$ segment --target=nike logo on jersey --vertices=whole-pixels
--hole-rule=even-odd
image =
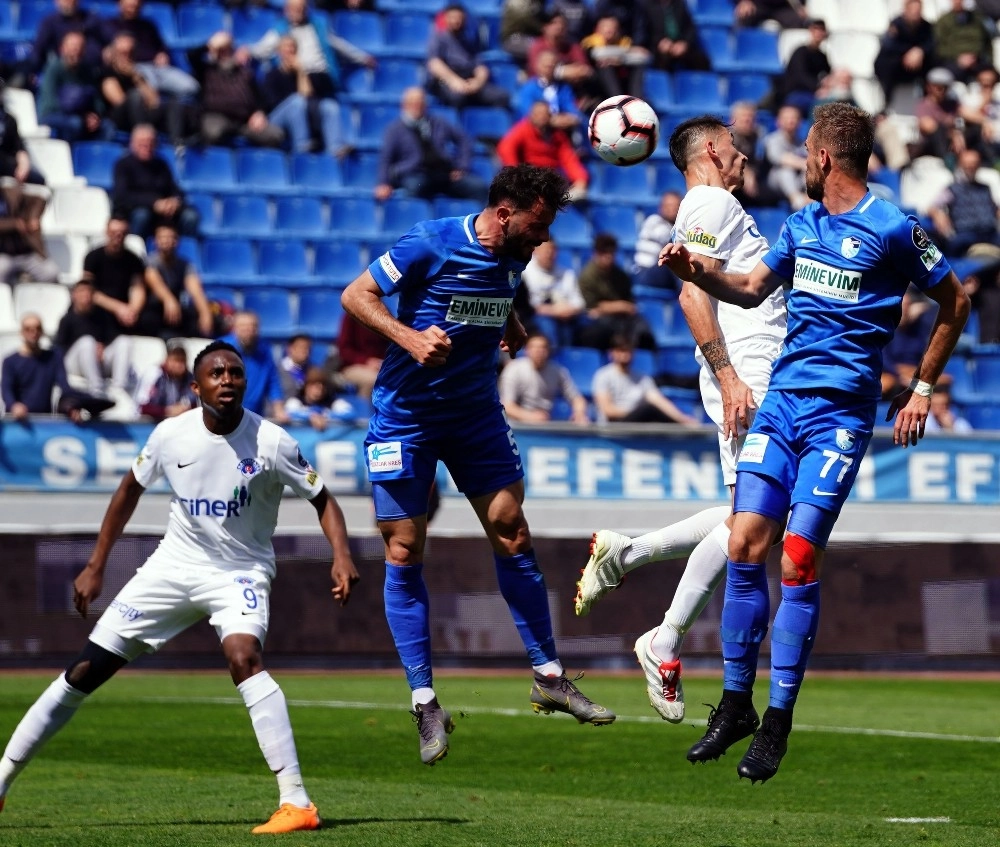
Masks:
[[[470,279],[474,278],[472,274],[461,273],[457,273],[456,276],[460,279]]]
[[[838,492],[821,491],[815,486],[812,493],[816,496],[837,496]]]
[[[198,460],[194,460],[191,462],[185,463],[183,464],[179,462],[178,461],[177,466],[179,469],[187,467],[196,462]]]

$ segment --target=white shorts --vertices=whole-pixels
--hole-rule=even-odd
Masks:
[[[782,341],[766,337],[756,337],[735,343],[728,348],[730,360],[738,376],[752,390],[758,409],[766,393],[773,363],[782,349]],[[720,384],[715,376],[706,365],[702,364],[700,375],[700,390],[706,414],[717,425],[723,481],[726,486],[735,485],[737,457],[745,439],[746,431],[742,431],[739,437],[726,439],[723,435],[723,407]],[[754,412],[750,411],[749,424],[753,423]]]
[[[266,574],[249,569],[229,571],[181,564],[153,554],[121,590],[97,622],[89,638],[96,644],[130,661],[143,652],[155,652],[172,638],[206,616],[221,640],[232,634],[247,634],[255,636],[263,646],[268,631],[270,580]]]

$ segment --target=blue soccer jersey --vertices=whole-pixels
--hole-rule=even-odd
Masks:
[[[761,261],[792,285],[788,298],[788,323],[784,350],[774,365],[770,385],[771,389],[827,388],[840,389],[875,399],[881,394],[882,349],[891,339],[900,319],[902,298],[910,281],[924,291],[939,283],[949,272],[951,267],[912,214],[906,216],[897,207],[868,193],[850,213],[830,214],[821,203],[813,203],[789,217],[781,234]]]
[[[404,348],[391,344],[378,376],[371,399],[376,410],[398,419],[442,420],[498,405],[497,372],[500,344],[525,263],[492,254],[479,243],[474,227],[474,215],[420,222],[385,253],[370,264],[369,270],[385,295],[399,294],[397,318],[417,331],[436,325],[447,333],[453,346],[444,366],[427,368],[417,363]]]

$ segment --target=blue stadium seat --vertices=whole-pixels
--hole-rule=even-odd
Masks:
[[[225,15],[225,9],[220,5],[204,3],[183,3],[178,6],[177,13],[177,27],[178,35],[176,46],[187,48],[192,48],[205,44],[214,33],[223,30],[227,30]]]
[[[329,156],[318,154],[295,154],[292,158],[292,182],[298,194],[309,194],[323,196],[330,196],[343,193],[344,185],[340,162]]]
[[[365,239],[378,237],[380,233],[377,209],[374,199],[370,197],[345,197],[330,205],[330,225],[331,235],[343,238],[354,238]]]
[[[699,39],[704,50],[709,59],[713,70],[719,72],[723,72],[734,69],[736,65],[734,50],[734,40],[729,26],[698,26],[698,33]]]
[[[590,219],[595,232],[608,232],[614,235],[623,249],[632,250],[635,246],[638,228],[634,206],[622,203],[610,204],[592,204],[591,208]]]
[[[275,228],[280,236],[308,239],[324,238],[328,233],[322,202],[317,197],[305,196],[279,197],[276,202]]]
[[[479,141],[494,142],[503,136],[512,125],[511,113],[506,108],[491,106],[470,106],[462,109],[461,114],[462,127],[471,138]]]
[[[428,41],[432,31],[433,17],[428,14],[404,12],[389,12],[384,16],[385,38],[386,47],[392,55],[404,58],[422,59],[426,58]]]
[[[654,163],[654,191],[658,196],[668,191],[675,191],[683,196],[686,192],[686,182],[683,175],[670,160]]]
[[[220,147],[207,147],[205,148],[188,148],[181,161],[182,185],[185,189],[193,191],[222,192],[236,192],[236,177],[231,150]]]
[[[996,396],[1000,391],[1000,345],[976,345],[972,351],[972,358],[975,364],[975,384],[977,393]]]
[[[553,354],[553,360],[564,366],[569,372],[581,394],[590,399],[592,398],[592,383],[594,374],[605,362],[605,356],[598,350],[593,348],[577,347],[560,347]]]
[[[260,322],[260,336],[269,341],[284,341],[297,331],[297,323],[294,315],[291,292],[281,289],[258,288],[244,291],[244,308],[257,314]]]
[[[771,77],[762,73],[741,72],[727,75],[727,103],[731,105],[740,101],[747,101],[756,104],[771,91],[773,84]]]
[[[703,114],[708,113],[726,115],[728,111],[722,96],[720,81],[721,77],[713,71],[698,71],[682,70],[674,72],[674,100],[673,111],[688,114]]]
[[[491,63],[489,67],[491,80],[495,84],[513,93],[517,90],[520,85],[519,76],[520,71],[517,65],[511,61],[496,61]]]
[[[385,203],[382,229],[385,233],[399,238],[419,222],[433,217],[433,210],[429,201],[418,198],[392,196]]]
[[[240,8],[234,8],[231,13],[233,40],[238,45],[249,45],[257,42],[282,18],[281,14],[275,9],[265,7],[248,5]]]
[[[387,98],[397,105],[402,94],[407,88],[414,86],[423,86],[425,77],[423,62],[414,59],[402,57],[381,58],[374,72],[374,88],[383,98]]]
[[[432,201],[434,218],[453,217],[463,217],[469,214],[475,214],[481,210],[482,204],[478,201],[466,199],[445,197],[437,197]]]
[[[188,192],[185,196],[185,201],[197,209],[200,215],[200,222],[199,227],[201,235],[205,236],[220,235],[219,216],[215,199],[211,194],[200,192]]]
[[[338,336],[344,312],[341,302],[341,290],[307,289],[299,292],[299,331],[306,333],[316,339],[335,340]]]
[[[239,194],[223,197],[222,202],[219,228],[226,237],[251,238],[266,238],[274,234],[266,198],[253,194]]]
[[[656,375],[657,369],[656,354],[651,350],[638,348],[633,351],[633,357],[631,366],[631,370],[637,375],[642,377],[647,376],[652,377]]]
[[[577,207],[571,206],[557,216],[550,228],[550,233],[560,246],[571,248],[592,248],[593,234],[591,223]]]
[[[683,388],[671,386],[663,386],[659,389],[663,395],[668,398],[683,412],[699,420],[704,422],[706,418],[702,402],[700,391],[697,389]]]
[[[696,22],[700,26],[704,25],[711,26],[731,26],[734,22],[734,12],[732,0],[698,0],[690,4],[691,12]]]
[[[235,310],[240,308],[242,304],[242,296],[238,289],[228,286],[214,286],[204,286],[204,292],[207,299],[211,302],[213,301],[228,304],[231,308]]]
[[[385,133],[388,126],[399,118],[400,113],[398,104],[380,103],[370,103],[362,106],[358,109],[359,115],[358,131],[354,146],[361,150],[379,150],[382,146]]]
[[[758,232],[771,244],[775,243],[789,214],[787,210],[781,208],[763,207],[754,207],[748,211],[753,217],[757,225]]]
[[[72,152],[74,173],[87,179],[88,184],[108,190],[112,187],[114,166],[126,151],[122,146],[113,142],[101,141],[79,141],[74,144]]]
[[[779,34],[763,28],[740,28],[736,30],[734,55],[739,68],[749,72],[769,74],[780,74],[785,71],[779,55],[778,44]]]
[[[208,285],[214,284],[229,285],[237,287],[253,283],[257,275],[256,265],[251,244],[247,240],[223,238],[216,239],[208,238],[202,243],[202,252],[203,282]]]
[[[674,100],[673,93],[673,88],[669,74],[665,71],[654,69],[645,71],[643,89],[645,98],[654,108],[658,113],[665,112],[672,108]]]
[[[170,49],[179,46],[179,34],[173,7],[167,3],[161,2],[148,2],[141,5],[141,17],[148,18],[155,23],[163,40]]]
[[[975,394],[976,389],[975,380],[975,360],[959,352],[955,352],[950,358],[944,369],[944,373],[950,380],[951,391],[956,400]]]
[[[596,179],[595,193],[599,198],[608,201],[635,202],[637,198],[646,198],[651,190],[650,172],[645,164],[622,167],[606,164],[598,164],[591,168],[591,173]]]
[[[668,312],[672,307],[663,301],[646,299],[637,299],[636,303],[639,314],[648,324],[657,348],[667,347],[677,340],[671,332]]]
[[[275,194],[288,193],[293,190],[290,184],[286,154],[279,150],[267,149],[241,148],[234,152],[237,181],[243,189]]]
[[[41,20],[54,12],[53,4],[47,0],[22,0],[19,10],[16,29],[13,28],[11,18],[11,3],[3,4],[6,11],[0,11],[0,41],[12,33],[17,40],[34,41]],[[11,25],[11,29],[6,28]]]
[[[1000,430],[1000,405],[993,402],[984,402],[965,403],[965,416],[975,430]]]
[[[180,183],[180,171],[178,163],[177,153],[174,147],[168,143],[159,143],[156,148],[156,155],[165,160],[169,167],[176,181]]]
[[[657,352],[657,373],[664,374],[679,378],[696,378],[700,369],[694,357],[694,342],[675,343],[659,348]]]
[[[337,10],[332,16],[332,24],[334,32],[358,48],[377,55],[385,54],[387,49],[384,35],[381,15],[375,12],[346,10]]]
[[[397,13],[402,12],[419,12],[431,15],[437,14],[441,10],[442,6],[440,0],[378,0],[377,6],[381,10],[385,12]]]
[[[342,240],[325,240],[315,244],[314,273],[332,286],[340,288],[344,287],[352,281],[361,273],[365,266],[357,242]]]
[[[202,269],[201,256],[201,247],[197,238],[186,236],[181,236],[176,254],[192,263],[197,271],[201,273]],[[148,249],[147,252],[153,252]]]
[[[375,187],[377,178],[379,154],[372,151],[357,151],[342,162],[341,166],[346,188],[358,190],[363,188],[366,195],[370,195],[371,191]]]
[[[311,276],[304,242],[297,240],[272,240],[260,242],[258,256],[260,276],[264,285],[293,288],[318,283],[316,279]]]

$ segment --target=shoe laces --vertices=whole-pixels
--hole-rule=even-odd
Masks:
[[[435,722],[443,724],[443,722],[438,714],[440,707],[426,710],[415,709],[410,712],[418,726],[418,732],[423,742],[429,742],[434,740],[436,734],[434,724]]]
[[[723,701],[716,707],[709,703],[702,703],[710,708],[709,716],[707,722],[707,728],[711,729],[716,722],[720,722],[728,717],[737,717],[738,706],[728,701]]]
[[[764,721],[754,737],[753,744],[755,749],[771,758],[775,757],[778,753],[781,742],[785,740],[786,734],[784,727],[777,721],[770,719]]]
[[[573,684],[584,677],[584,672],[580,671],[571,681],[564,672],[553,682],[560,692],[568,696],[573,695],[589,705],[596,705],[588,698]],[[551,680],[551,677],[545,677],[546,681]]]

